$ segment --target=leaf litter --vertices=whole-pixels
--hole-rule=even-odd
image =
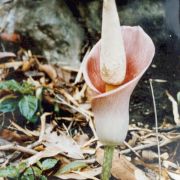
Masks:
[[[1,124],[0,137],[0,164],[0,178],[5,179],[9,177],[23,179],[39,177],[43,179],[55,177],[62,179],[94,179],[96,180],[100,178],[103,153],[103,145],[97,140],[90,103],[89,89],[83,80],[81,68],[78,70],[67,67],[59,67],[47,63],[43,57],[34,55],[30,51],[26,51],[21,49],[18,53],[18,58],[22,61],[17,61],[16,55],[8,52],[0,53],[0,59],[7,58],[7,62],[0,61],[0,120]],[[135,124],[130,124],[128,135],[125,143],[117,147],[114,156],[112,170],[112,176],[117,179],[133,179],[135,174],[140,179],[159,179],[159,168],[158,159],[160,158],[162,168],[160,178],[163,179],[179,179],[180,173],[178,153],[180,149],[179,121],[178,104],[169,92],[165,92],[172,103],[172,110],[174,117],[174,123],[164,123],[158,128],[159,146],[162,147],[160,156],[157,151],[157,135],[154,128],[139,127]],[[5,79],[13,72],[21,72],[22,77],[14,78],[10,80]]]

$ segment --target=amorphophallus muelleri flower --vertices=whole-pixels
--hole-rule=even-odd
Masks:
[[[151,63],[154,55],[155,51],[154,45],[150,37],[144,32],[142,28],[138,26],[132,27],[126,26],[122,26],[121,29],[119,27],[119,34],[121,30],[123,36],[126,55],[127,65],[126,77],[122,84],[116,88],[112,90],[107,92],[105,91],[106,83],[102,79],[100,73],[100,59],[101,41],[98,42],[93,48],[87,57],[84,62],[83,72],[84,76],[86,82],[93,92],[93,95],[91,103],[92,105],[92,110],[94,114],[95,124],[98,137],[101,142],[106,145],[118,145],[124,141],[128,129],[129,119],[129,103],[130,97],[136,85],[140,79]]]
[[[94,115],[96,129],[99,140],[107,147],[112,147],[120,144],[124,142],[128,130],[129,120],[129,105],[130,97],[136,85],[151,63],[155,52],[155,48],[151,39],[140,26],[136,26],[132,27],[128,26],[120,26],[119,18],[116,7],[115,0],[104,0],[103,9],[102,32],[101,39],[93,48],[83,62],[83,73],[86,82],[93,92],[93,96],[91,102]],[[109,175],[105,173],[103,177],[107,180]]]

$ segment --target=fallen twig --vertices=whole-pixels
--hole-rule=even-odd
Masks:
[[[141,155],[140,157],[139,153],[137,153],[125,140],[124,143],[137,157],[141,158]]]
[[[174,97],[170,95],[168,91],[166,91],[166,93],[168,97],[172,104],[172,108],[173,112],[174,120],[176,124],[176,125],[180,125],[180,116],[178,110],[178,104],[174,98],[172,98]]]
[[[33,155],[37,153],[38,152],[29,148],[25,147],[15,144],[9,144],[7,145],[0,146],[0,151],[8,151],[13,150],[22,152],[27,153]]]
[[[142,150],[150,148],[157,146],[157,142],[152,142],[151,144],[147,144],[139,145],[135,147],[133,147],[133,150],[136,151]],[[176,141],[180,140],[180,136],[176,136],[178,137],[170,138],[165,138],[164,136],[164,140],[160,141],[160,147],[162,147]],[[125,149],[127,150],[123,150],[122,149],[121,154],[127,154],[131,152],[131,149]]]
[[[41,129],[38,141],[34,142],[34,143],[29,145],[28,148],[32,148],[31,149],[41,144],[43,140],[44,135],[46,126],[46,116],[48,116],[52,114],[53,113],[44,113],[41,117]]]

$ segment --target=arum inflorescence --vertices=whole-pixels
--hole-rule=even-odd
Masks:
[[[119,19],[116,7],[115,0],[104,0],[103,8],[102,27],[101,39],[102,43],[101,42],[100,61],[100,71],[101,77],[103,81],[110,85],[120,85],[123,81],[125,79],[126,71],[126,56],[124,48],[123,39],[121,33],[119,33],[120,20]]]
[[[117,145],[123,142],[125,138],[128,129],[129,119],[129,103],[130,97],[137,83],[149,66],[151,62],[154,55],[155,49],[152,41],[150,37],[144,32],[142,28],[138,26],[132,27],[124,26],[119,29],[119,34],[121,30],[124,41],[126,55],[127,65],[126,77],[122,84],[115,89],[107,92],[105,90],[106,83],[102,79],[100,73],[100,55],[101,41],[98,42],[93,48],[88,56],[84,62],[84,77],[87,83],[93,92],[92,102],[92,109],[94,113],[97,134],[101,142],[106,145]]]
[[[129,103],[130,97],[137,83],[149,66],[153,58],[155,51],[154,45],[150,37],[145,33],[141,27],[137,26],[133,27],[125,26],[120,27],[120,24],[116,8],[115,0],[104,0],[103,11],[102,34],[101,40],[95,45],[84,62],[83,67],[84,77],[87,83],[93,92],[92,102],[92,109],[94,113],[95,123],[97,134],[100,141],[107,147],[105,148],[104,165],[102,179],[108,179],[109,177],[108,169],[111,164],[110,157],[112,160],[113,147],[124,142],[128,130],[129,120]]]

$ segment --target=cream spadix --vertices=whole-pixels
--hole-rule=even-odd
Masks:
[[[152,61],[155,52],[155,48],[153,43],[150,37],[145,33],[141,27],[137,26],[133,27],[123,26],[122,25],[121,30],[119,26],[119,33],[123,32],[122,33],[126,55],[127,63],[127,70],[125,79],[122,85],[121,85],[115,89],[108,92],[105,92],[106,83],[102,80],[100,70],[100,59],[101,41],[98,42],[91,51],[88,56],[83,63],[83,71],[84,77],[86,82],[93,91],[92,100],[92,108],[94,115],[96,129],[99,139],[103,144],[108,145],[118,145],[124,141],[128,130],[129,120],[129,103],[130,97],[136,85],[141,77],[149,66]]]
[[[120,85],[123,81],[125,79],[126,69],[126,57],[124,48],[124,44],[121,32],[119,30],[120,26],[120,22],[116,6],[116,4],[115,0],[104,0],[103,7],[102,24],[101,41],[100,62],[100,72],[102,80],[108,84],[115,85]]]

